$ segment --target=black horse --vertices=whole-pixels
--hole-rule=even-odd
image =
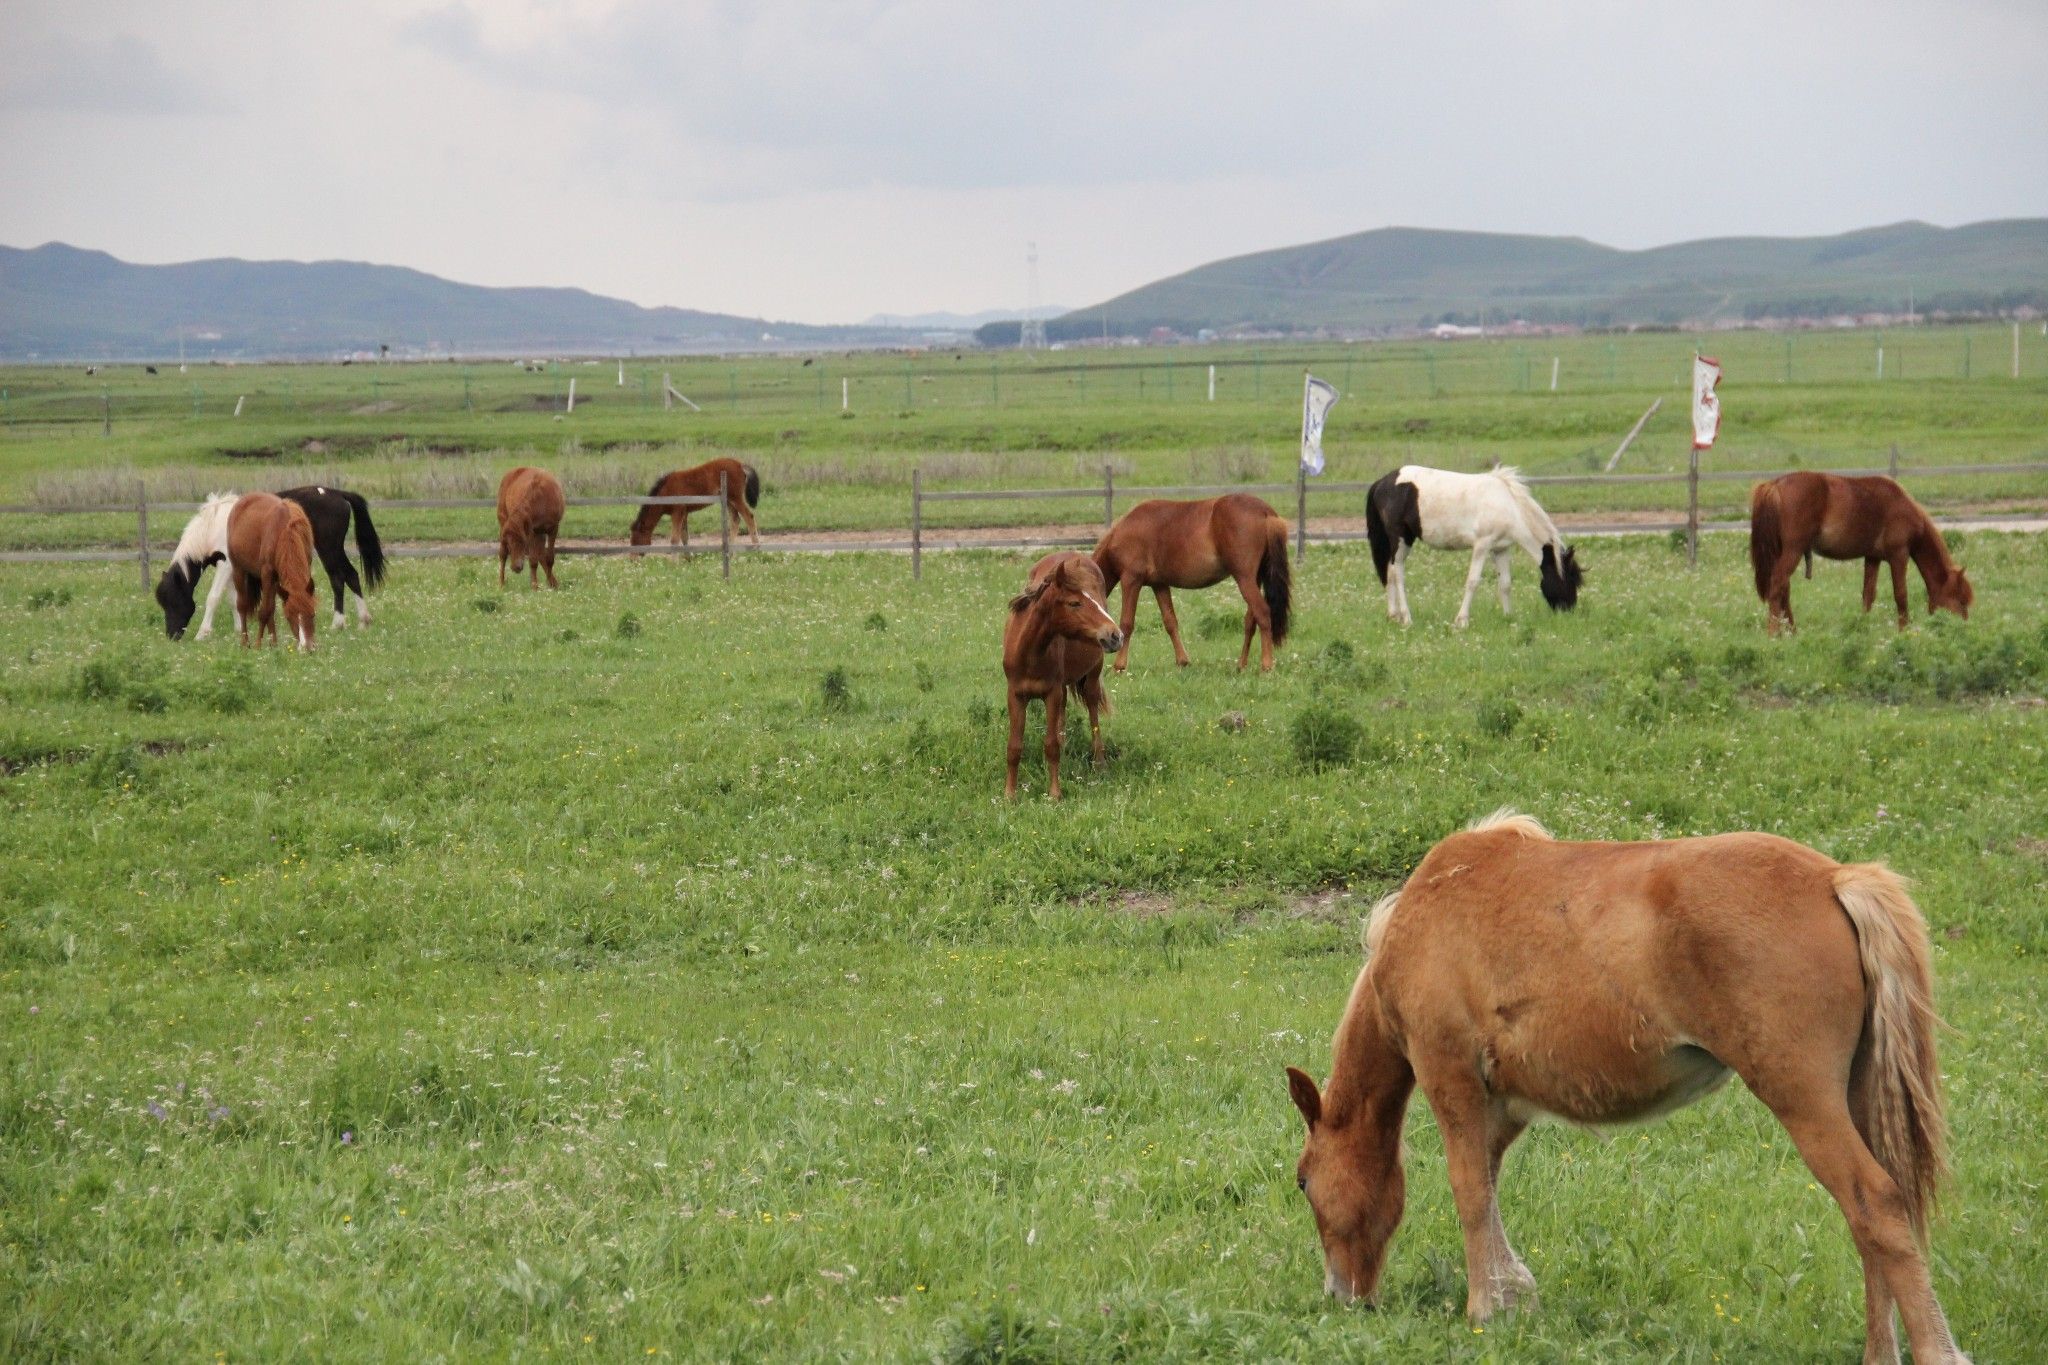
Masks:
[[[336,626],[345,625],[344,588],[356,594],[359,623],[367,625],[371,619],[365,599],[365,585],[374,590],[385,579],[386,559],[363,496],[322,486],[304,486],[277,494],[303,508],[313,529],[316,551],[333,589]],[[220,517],[216,536],[197,546],[188,545],[194,528],[189,528],[154,594],[164,613],[167,636],[180,639],[196,610],[195,589],[206,568],[225,558],[225,517]],[[352,519],[363,570],[360,578],[345,549]],[[222,589],[219,584],[209,597],[206,620],[202,624],[201,637],[210,632],[212,608]]]

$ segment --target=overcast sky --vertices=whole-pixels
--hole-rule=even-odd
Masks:
[[[1813,235],[1917,217],[1944,225],[2048,212],[2048,0],[1809,0],[1273,3],[855,0],[810,4],[622,0],[176,0],[5,0],[0,12],[0,243],[25,247],[56,238],[146,263],[224,256],[396,262],[472,283],[576,285],[631,299],[813,322],[858,320],[874,312],[1021,306],[1027,240],[1039,243],[1042,300],[1080,306],[1218,257],[1392,224],[1577,235],[1628,248],[1723,234]]]

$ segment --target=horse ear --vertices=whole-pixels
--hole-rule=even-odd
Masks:
[[[1321,1095],[1313,1079],[1299,1068],[1288,1066],[1286,1072],[1291,1098],[1311,1130],[1320,1121],[1322,1110]]]

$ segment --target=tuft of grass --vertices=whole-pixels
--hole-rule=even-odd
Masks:
[[[629,611],[622,614],[615,625],[614,632],[616,637],[623,640],[637,638],[642,632],[642,626],[638,617],[633,612]]]
[[[1314,772],[1348,764],[1358,751],[1364,735],[1364,728],[1355,715],[1339,704],[1326,698],[1317,698],[1295,713],[1288,725],[1289,741],[1298,763]]]
[[[823,708],[828,712],[843,712],[851,707],[853,698],[847,670],[842,666],[835,666],[825,671],[820,680],[820,697]]]
[[[1489,698],[1480,702],[1476,710],[1476,725],[1482,733],[1497,739],[1505,739],[1511,736],[1522,723],[1524,716],[1523,708],[1511,698]]]

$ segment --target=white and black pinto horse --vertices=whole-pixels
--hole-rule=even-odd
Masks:
[[[1377,572],[1387,589],[1389,617],[1404,626],[1412,623],[1405,585],[1405,560],[1410,546],[1418,540],[1440,549],[1471,549],[1472,555],[1454,628],[1468,626],[1472,599],[1489,556],[1493,557],[1502,614],[1510,610],[1510,559],[1517,545],[1539,563],[1542,596],[1557,611],[1575,606],[1582,577],[1573,549],[1566,548],[1555,525],[1529,492],[1518,471],[1509,466],[1477,475],[1408,464],[1379,479],[1368,492],[1366,505],[1368,532]]]
[[[345,628],[344,587],[355,594],[359,624],[368,625],[372,618],[364,598],[365,585],[374,590],[385,577],[385,557],[363,496],[317,485],[283,491],[278,496],[302,507],[313,529],[316,552],[329,578],[334,596],[334,627]],[[164,613],[166,632],[173,640],[181,638],[196,609],[196,586],[207,567],[226,559],[228,519],[239,495],[215,493],[209,496],[184,529],[170,564],[154,593]],[[211,635],[214,610],[233,576],[223,568],[209,591],[197,639]],[[363,569],[361,579],[344,549],[352,520]]]

